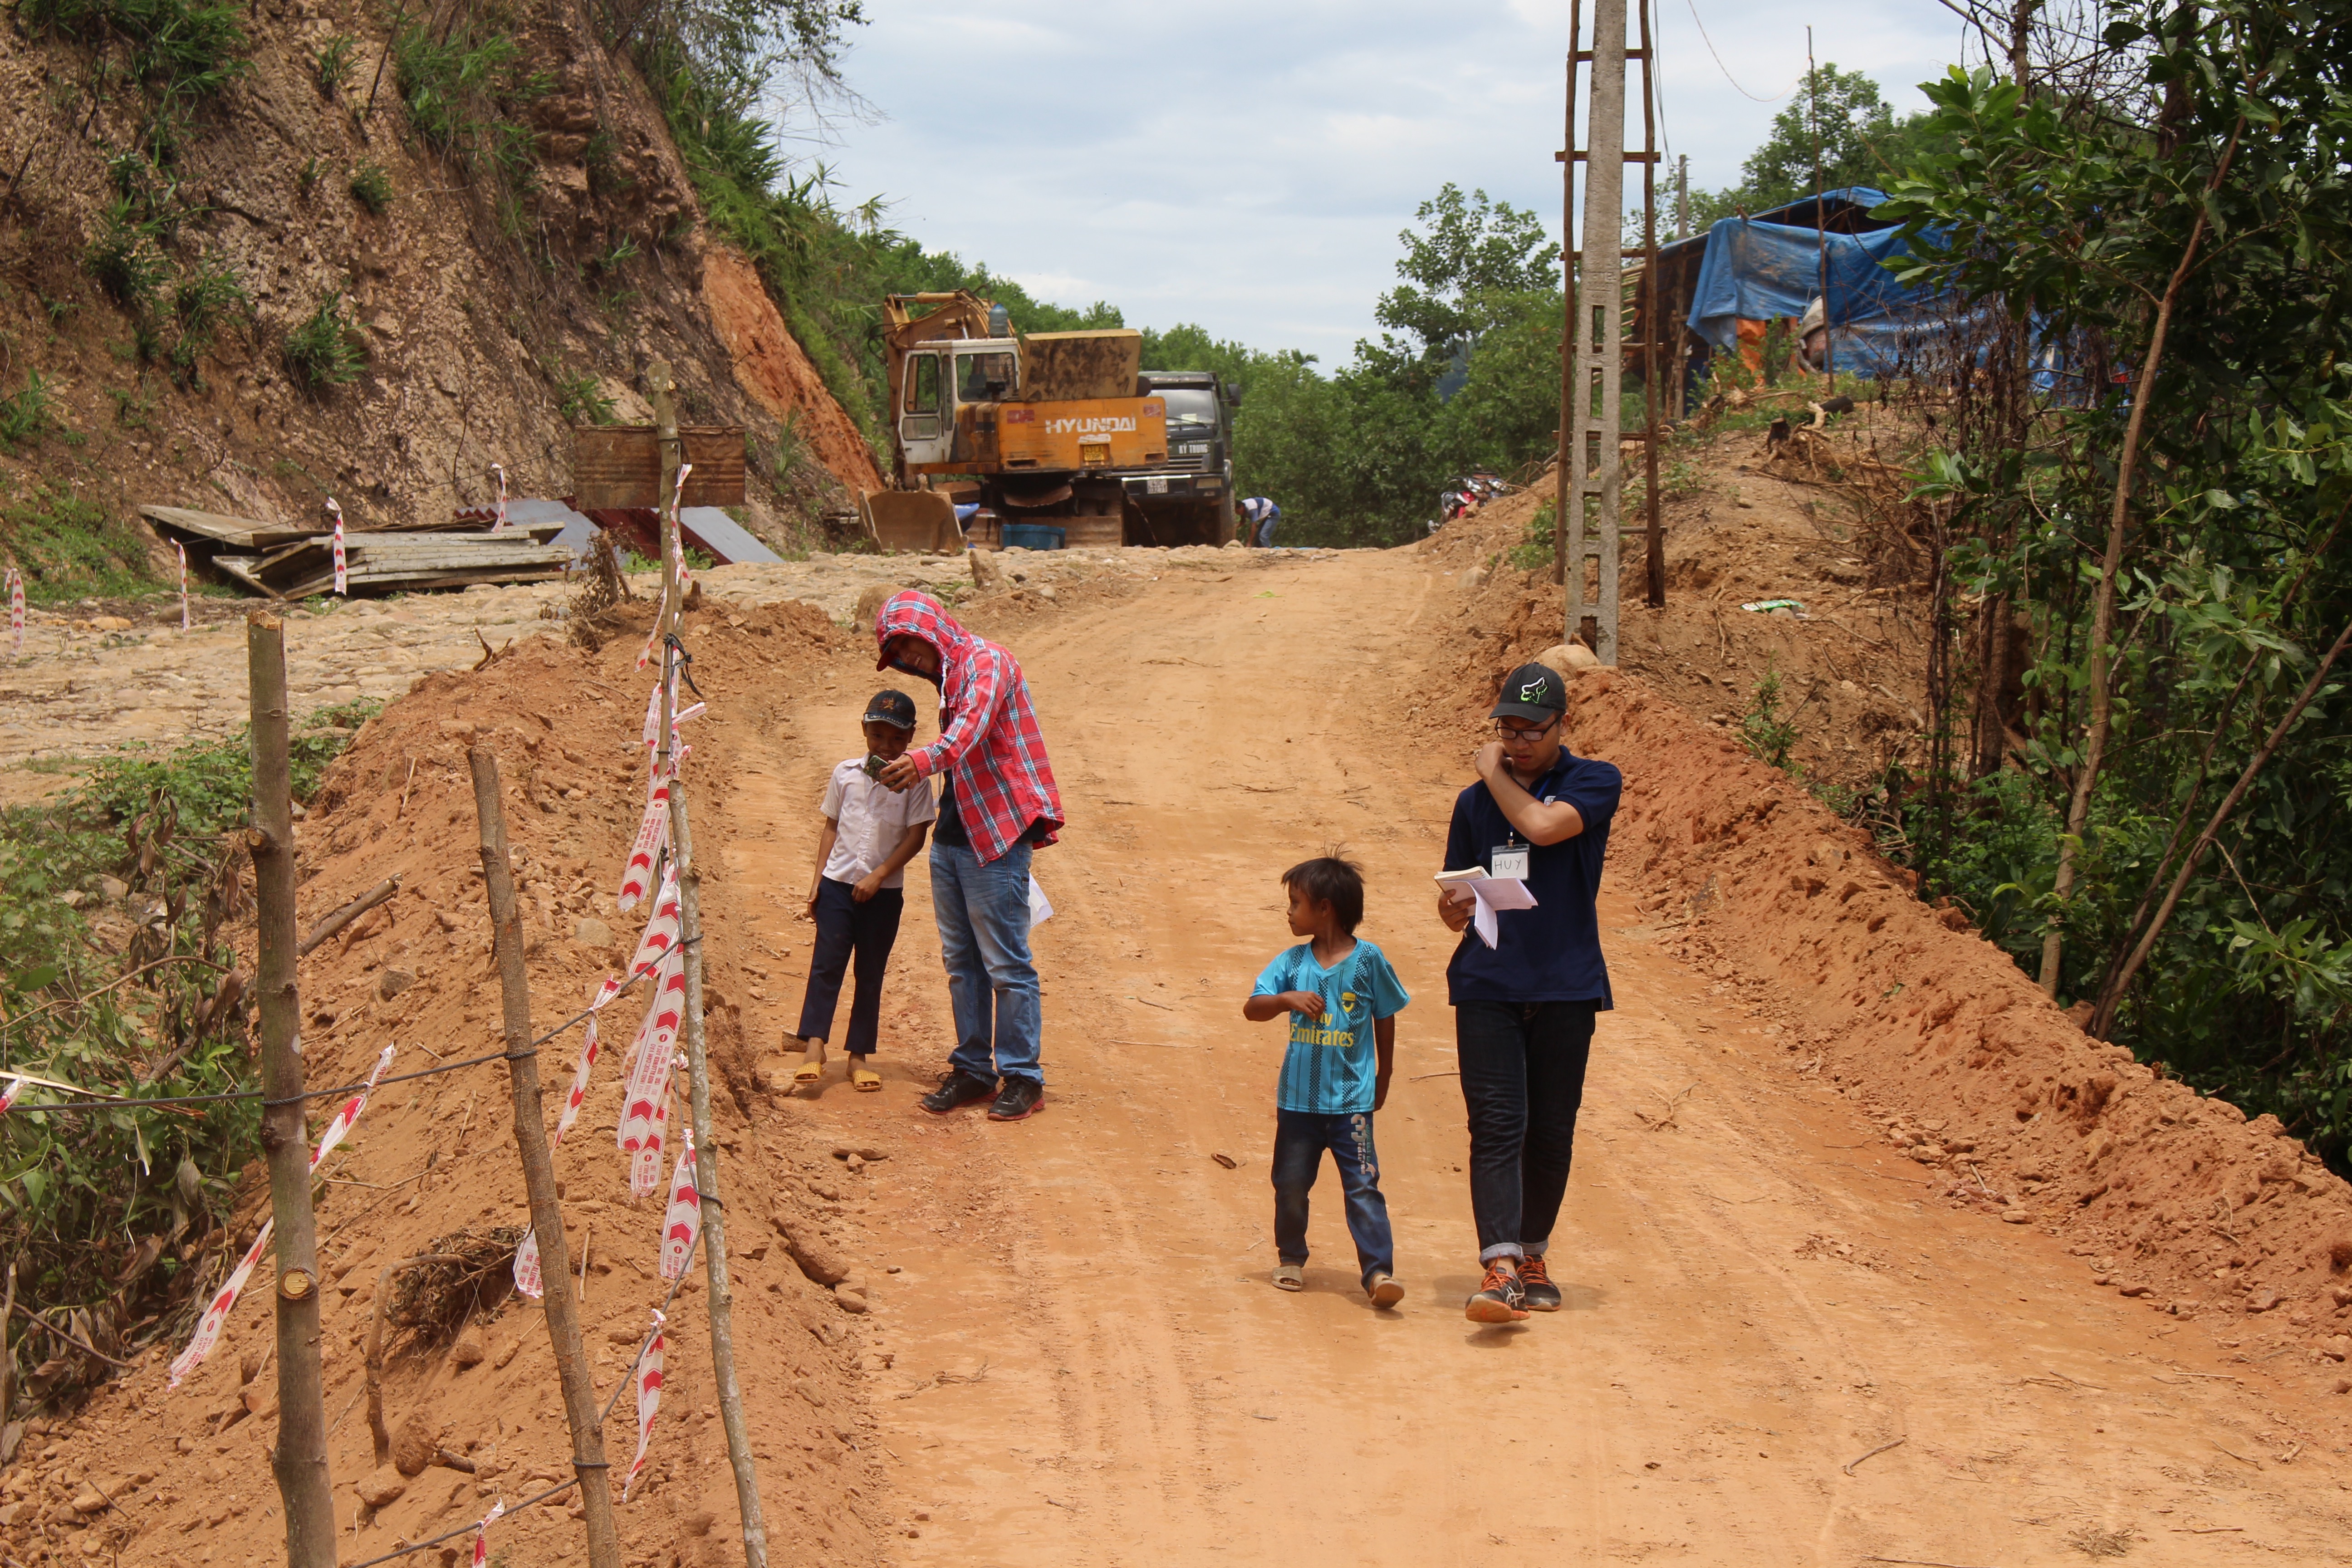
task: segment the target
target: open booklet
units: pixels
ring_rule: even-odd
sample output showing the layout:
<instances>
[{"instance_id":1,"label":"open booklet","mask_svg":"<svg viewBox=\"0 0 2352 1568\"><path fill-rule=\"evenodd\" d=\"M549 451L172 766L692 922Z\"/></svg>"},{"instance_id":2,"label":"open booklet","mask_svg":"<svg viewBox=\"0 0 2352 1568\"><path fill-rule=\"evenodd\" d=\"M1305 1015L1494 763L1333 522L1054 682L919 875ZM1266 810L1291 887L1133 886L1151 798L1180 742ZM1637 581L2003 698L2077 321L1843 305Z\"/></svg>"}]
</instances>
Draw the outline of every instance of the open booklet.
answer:
<instances>
[{"instance_id":1,"label":"open booklet","mask_svg":"<svg viewBox=\"0 0 2352 1568\"><path fill-rule=\"evenodd\" d=\"M1497 911L1535 908L1538 901L1520 879L1491 877L1480 867L1436 873L1433 879L1450 895L1467 892L1475 900L1473 927L1490 950L1497 945Z\"/></svg>"}]
</instances>

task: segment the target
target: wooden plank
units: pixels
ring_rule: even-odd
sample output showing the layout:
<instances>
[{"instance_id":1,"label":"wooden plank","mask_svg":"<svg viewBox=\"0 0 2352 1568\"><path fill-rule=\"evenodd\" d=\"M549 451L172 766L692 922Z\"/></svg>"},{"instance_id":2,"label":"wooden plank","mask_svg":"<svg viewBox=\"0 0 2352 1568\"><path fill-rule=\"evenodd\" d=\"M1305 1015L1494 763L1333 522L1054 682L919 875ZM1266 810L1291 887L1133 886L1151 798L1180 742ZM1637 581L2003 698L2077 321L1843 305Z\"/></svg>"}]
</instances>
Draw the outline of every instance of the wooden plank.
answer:
<instances>
[{"instance_id":1,"label":"wooden plank","mask_svg":"<svg viewBox=\"0 0 2352 1568\"><path fill-rule=\"evenodd\" d=\"M321 532L318 528L266 523L237 517L175 507L142 504L137 508L139 514L162 526L239 550L253 551L296 541Z\"/></svg>"},{"instance_id":2,"label":"wooden plank","mask_svg":"<svg viewBox=\"0 0 2352 1568\"><path fill-rule=\"evenodd\" d=\"M267 597L277 598L281 595L253 574L256 557L215 554L210 563L226 575L247 588Z\"/></svg>"},{"instance_id":3,"label":"wooden plank","mask_svg":"<svg viewBox=\"0 0 2352 1568\"><path fill-rule=\"evenodd\" d=\"M579 511L593 508L655 507L666 505L669 498L659 493L660 468L658 445L654 426L574 426L573 491L566 502ZM728 506L744 504L746 447L741 426L680 428L685 460L693 466L680 504L688 506Z\"/></svg>"}]
</instances>

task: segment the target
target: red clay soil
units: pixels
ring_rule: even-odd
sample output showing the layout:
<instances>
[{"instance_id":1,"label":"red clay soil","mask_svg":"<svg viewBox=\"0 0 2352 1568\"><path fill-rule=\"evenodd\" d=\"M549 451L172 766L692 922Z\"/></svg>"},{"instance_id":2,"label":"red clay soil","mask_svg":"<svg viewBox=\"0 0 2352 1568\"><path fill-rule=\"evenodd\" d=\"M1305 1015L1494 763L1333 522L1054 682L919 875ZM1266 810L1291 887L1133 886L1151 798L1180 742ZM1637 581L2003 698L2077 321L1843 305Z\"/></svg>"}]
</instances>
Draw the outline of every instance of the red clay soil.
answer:
<instances>
[{"instance_id":1,"label":"red clay soil","mask_svg":"<svg viewBox=\"0 0 2352 1568\"><path fill-rule=\"evenodd\" d=\"M799 434L826 469L852 494L886 488L870 447L825 386L816 368L786 325L751 261L715 239L705 247L702 292L718 333L731 354L738 383L780 421L797 415Z\"/></svg>"},{"instance_id":2,"label":"red clay soil","mask_svg":"<svg viewBox=\"0 0 2352 1568\"><path fill-rule=\"evenodd\" d=\"M305 924L391 874L404 878L397 897L302 962L309 1081L318 1087L358 1079L387 1040L400 1044L396 1073L499 1049L499 989L490 957L466 746L482 742L500 753L538 1029L579 1009L603 974L624 967L644 914L615 916L611 896L644 802L643 677L631 669L643 626L593 656L539 638L475 675L433 675L362 729L300 827ZM354 1563L454 1528L567 1477L569 1444L549 1341L533 1304L505 1296L500 1268L461 1337L394 1357L384 1395L388 1426L467 1458L478 1468L388 1476L401 1495L364 1512L358 1489L376 1468L362 1398L364 1342L379 1269L456 1233L529 1226L505 1070L495 1063L383 1089L323 1173L319 1223L326 1289L326 1391L342 1561ZM856 1174L761 1104L740 1021L737 944L713 942L706 1000L719 1184L731 1202L734 1321L774 1561L870 1562L887 1520L858 1368L866 1350L858 1316L791 1261L780 1235L787 1224L843 1251ZM123 1563L275 1563L285 1539L266 1453L276 1429L269 1264L263 1263L207 1363L177 1392L165 1393L164 1363L188 1336L184 1324L68 1418L35 1424L0 1504L0 1542L16 1563L116 1552ZM588 1258L583 1329L600 1399L618 1384L666 1286L656 1274L661 1197L632 1206L614 1140L621 1058L644 1005L624 997L607 1017L604 1052L579 1124L555 1152L574 1268ZM640 1568L740 1561L731 1477L714 1402L698 1257L669 1317L667 1386L646 1479L619 1515L626 1562ZM847 637L813 606L790 603L743 614L696 616L696 673L705 688L740 694L820 663ZM579 1559L579 1525L550 1504L495 1526L491 1544L511 1568ZM709 796L730 774L728 723L703 721L687 777ZM230 1236L211 1237L215 1270L255 1233L268 1201L257 1161ZM544 1047L539 1064L551 1127L580 1046L576 1029ZM634 1449L634 1394L625 1394L605 1435L617 1479ZM670 1147L686 1116L681 1074ZM406 1560L448 1568L447 1550Z\"/></svg>"}]
</instances>

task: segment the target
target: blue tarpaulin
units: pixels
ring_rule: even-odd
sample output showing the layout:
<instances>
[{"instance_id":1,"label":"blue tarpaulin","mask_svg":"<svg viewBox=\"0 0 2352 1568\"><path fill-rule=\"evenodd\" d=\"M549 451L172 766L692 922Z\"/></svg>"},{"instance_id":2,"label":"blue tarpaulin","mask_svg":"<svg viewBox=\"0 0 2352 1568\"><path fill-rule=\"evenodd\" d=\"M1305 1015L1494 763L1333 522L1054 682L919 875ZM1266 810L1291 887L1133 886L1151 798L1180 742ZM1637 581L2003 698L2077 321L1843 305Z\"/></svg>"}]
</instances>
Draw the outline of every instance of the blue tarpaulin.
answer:
<instances>
[{"instance_id":1,"label":"blue tarpaulin","mask_svg":"<svg viewBox=\"0 0 2352 1568\"><path fill-rule=\"evenodd\" d=\"M1822 289L1824 236L1821 229L1742 217L1721 219L1709 230L1688 316L1689 328L1722 352L1738 353L1739 322L1801 318ZM1838 373L1868 375L1916 364L1941 320L1927 295L1906 288L1881 263L1908 251L1893 226L1863 232L1826 234L1827 305L1832 365ZM1867 210L1887 200L1881 191L1856 186L1825 194L1820 211L1836 203Z\"/></svg>"}]
</instances>

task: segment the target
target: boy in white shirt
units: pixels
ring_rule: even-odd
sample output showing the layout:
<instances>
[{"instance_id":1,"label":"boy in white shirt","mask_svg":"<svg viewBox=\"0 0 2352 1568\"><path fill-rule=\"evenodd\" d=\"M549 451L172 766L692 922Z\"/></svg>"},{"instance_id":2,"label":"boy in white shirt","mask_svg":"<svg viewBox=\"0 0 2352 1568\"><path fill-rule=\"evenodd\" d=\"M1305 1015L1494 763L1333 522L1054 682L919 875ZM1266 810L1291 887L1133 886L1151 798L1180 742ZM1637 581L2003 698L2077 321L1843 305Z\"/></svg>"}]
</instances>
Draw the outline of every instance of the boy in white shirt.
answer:
<instances>
[{"instance_id":1,"label":"boy in white shirt","mask_svg":"<svg viewBox=\"0 0 2352 1568\"><path fill-rule=\"evenodd\" d=\"M859 1091L877 1091L882 1080L869 1065L877 1040L880 990L902 913L904 868L922 847L937 805L928 779L898 793L877 781L883 767L905 752L917 721L912 699L897 690L883 690L868 702L862 724L870 753L840 762L829 777L821 809L824 816L807 909L817 928L797 1036L804 1048L794 1083L813 1085L820 1079L842 981L854 958L855 989L846 1042L853 1086Z\"/></svg>"}]
</instances>

